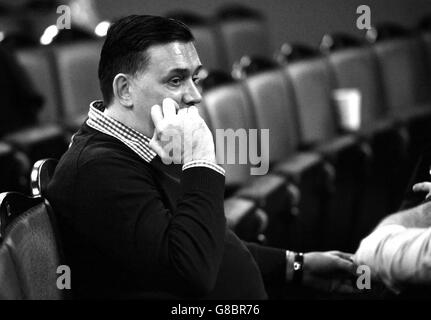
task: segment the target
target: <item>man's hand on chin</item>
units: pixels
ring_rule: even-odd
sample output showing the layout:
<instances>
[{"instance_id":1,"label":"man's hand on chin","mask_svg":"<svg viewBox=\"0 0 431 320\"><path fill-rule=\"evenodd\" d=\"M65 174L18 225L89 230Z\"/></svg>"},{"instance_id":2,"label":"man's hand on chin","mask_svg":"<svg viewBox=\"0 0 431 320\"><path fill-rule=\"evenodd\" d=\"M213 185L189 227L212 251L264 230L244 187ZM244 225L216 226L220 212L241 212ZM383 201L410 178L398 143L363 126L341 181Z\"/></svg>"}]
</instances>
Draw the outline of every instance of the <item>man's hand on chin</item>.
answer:
<instances>
[{"instance_id":1,"label":"man's hand on chin","mask_svg":"<svg viewBox=\"0 0 431 320\"><path fill-rule=\"evenodd\" d=\"M165 164L185 164L192 161L206 161L216 164L214 141L212 134L205 122L200 116L198 111L195 106L179 109L178 105L172 98L164 98L161 108L159 105L154 105L151 110L151 115L155 128L154 134L150 142L150 146L160 157Z\"/></svg>"}]
</instances>

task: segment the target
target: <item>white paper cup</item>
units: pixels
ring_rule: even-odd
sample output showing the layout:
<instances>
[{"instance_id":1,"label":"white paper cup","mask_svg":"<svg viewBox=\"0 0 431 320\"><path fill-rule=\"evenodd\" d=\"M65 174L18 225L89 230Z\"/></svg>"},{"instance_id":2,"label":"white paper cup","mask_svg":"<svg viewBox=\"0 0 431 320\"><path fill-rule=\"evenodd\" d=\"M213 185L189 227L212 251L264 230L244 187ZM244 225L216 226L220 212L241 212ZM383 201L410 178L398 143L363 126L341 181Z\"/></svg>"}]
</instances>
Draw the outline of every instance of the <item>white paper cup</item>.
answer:
<instances>
[{"instance_id":1,"label":"white paper cup","mask_svg":"<svg viewBox=\"0 0 431 320\"><path fill-rule=\"evenodd\" d=\"M341 89L337 89L333 91L333 97L337 110L339 121L340 126L343 130L350 131L356 131L360 128L361 120L361 93L359 89L353 88L343 88Z\"/></svg>"}]
</instances>

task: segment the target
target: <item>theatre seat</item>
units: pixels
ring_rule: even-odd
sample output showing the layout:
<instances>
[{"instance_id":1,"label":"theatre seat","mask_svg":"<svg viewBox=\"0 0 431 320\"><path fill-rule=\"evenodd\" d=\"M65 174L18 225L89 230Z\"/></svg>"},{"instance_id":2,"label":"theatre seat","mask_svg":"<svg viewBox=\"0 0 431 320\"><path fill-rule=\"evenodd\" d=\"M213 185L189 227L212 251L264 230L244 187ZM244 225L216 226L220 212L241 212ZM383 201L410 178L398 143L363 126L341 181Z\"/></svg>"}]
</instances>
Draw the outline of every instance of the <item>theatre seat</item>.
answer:
<instances>
[{"instance_id":1,"label":"theatre seat","mask_svg":"<svg viewBox=\"0 0 431 320\"><path fill-rule=\"evenodd\" d=\"M266 242L266 238L265 234L268 223L268 218L266 213L262 210L256 207L256 205L253 201L236 197L227 199L224 202L224 207L227 226L232 229L239 238L243 240L253 242L265 244Z\"/></svg>"},{"instance_id":2,"label":"theatre seat","mask_svg":"<svg viewBox=\"0 0 431 320\"><path fill-rule=\"evenodd\" d=\"M221 39L224 51L226 52L227 61L229 68L244 55L253 56L261 56L270 58L272 54L271 45L269 41L269 33L267 29L265 18L260 13L250 9L238 6L230 6L221 9L218 13L216 22Z\"/></svg>"},{"instance_id":3,"label":"theatre seat","mask_svg":"<svg viewBox=\"0 0 431 320\"><path fill-rule=\"evenodd\" d=\"M408 156L409 138L407 127L394 119L388 110L383 92L383 86L379 72L377 57L369 46L361 46L333 51L329 53L328 57L337 88L354 88L359 90L361 94L361 120L360 127L356 134L369 143L373 153L372 179L366 189L366 198L362 204L363 208L361 216L362 224L357 222L358 240L367 234L376 223L385 215L396 210L399 206L401 197L409 176ZM398 177L394 182L394 175Z\"/></svg>"},{"instance_id":4,"label":"theatre seat","mask_svg":"<svg viewBox=\"0 0 431 320\"><path fill-rule=\"evenodd\" d=\"M336 118L335 109L332 103L331 94L334 86L327 61L322 57L300 60L286 65L284 70L293 87L296 100L300 137L303 147L320 153L326 161L332 164L335 169L335 187L326 222L322 228L325 232L325 246L345 250L352 250L351 235L354 225L354 220L358 215L358 206L361 202L365 179L370 159L370 147L356 136L351 134L341 134Z\"/></svg>"},{"instance_id":5,"label":"theatre seat","mask_svg":"<svg viewBox=\"0 0 431 320\"><path fill-rule=\"evenodd\" d=\"M1 216L8 215L13 218L8 224L0 248L0 252L4 250L8 251L12 259L19 283L19 288L16 288L17 282L12 282L13 288L8 294L16 298L20 298L19 291L22 295L22 299L29 300L54 300L63 299L64 295L63 291L57 288L57 269L62 263L58 241L52 223L48 206L44 202L42 198L29 198L21 194L15 193L2 193L0 196L0 212ZM10 263L6 258L0 261L0 266L11 268Z\"/></svg>"},{"instance_id":6,"label":"theatre seat","mask_svg":"<svg viewBox=\"0 0 431 320\"><path fill-rule=\"evenodd\" d=\"M30 84L35 90L39 94L43 97L43 101L42 108L38 115L37 120L7 134L2 138L7 142L23 152L29 157L31 161L35 161L41 157L60 157L67 148L67 138L61 126L55 122L59 120L58 107L58 102L55 83L56 82L52 68L49 50L34 48L26 48L17 51L16 56L18 62L23 70L29 78Z\"/></svg>"},{"instance_id":7,"label":"theatre seat","mask_svg":"<svg viewBox=\"0 0 431 320\"><path fill-rule=\"evenodd\" d=\"M51 53L49 49L45 48L28 48L17 51L16 55L18 60L29 76L35 88L43 97L44 102L41 110L39 113L38 118L40 123L59 122L61 115L60 104L60 100L57 92L58 90L56 83L55 72L53 68L54 67Z\"/></svg>"},{"instance_id":8,"label":"theatre seat","mask_svg":"<svg viewBox=\"0 0 431 320\"><path fill-rule=\"evenodd\" d=\"M408 34L393 35L387 38L381 37L374 43L373 48L377 55L381 72L385 97L390 111L392 115L404 123L408 128L411 140L409 153L411 156L411 164L416 162L423 148L431 143L431 136L429 133L429 126L431 123L431 88L430 73L425 62L426 58L420 39L413 34L407 33Z\"/></svg>"},{"instance_id":9,"label":"theatre seat","mask_svg":"<svg viewBox=\"0 0 431 320\"><path fill-rule=\"evenodd\" d=\"M102 43L98 41L86 41L84 42L77 42L69 44L60 45L53 47L53 52L58 74L64 121L70 129L75 130L82 124L86 117L91 102L101 98L97 71Z\"/></svg>"},{"instance_id":10,"label":"theatre seat","mask_svg":"<svg viewBox=\"0 0 431 320\"><path fill-rule=\"evenodd\" d=\"M276 69L250 75L244 82L252 103L248 105L256 115L258 129L269 129L270 138L268 144L262 144L260 149L268 149L265 153L269 154L269 159L273 173L279 174L287 178L297 191L299 200L295 209L296 213L289 223L290 233L279 231L291 236L286 242L290 248L305 251L319 249L321 242L321 220L327 212L326 205L330 196L331 184L330 172L332 168L327 168L331 165L325 162L320 154L313 152L299 152L299 129L297 125L297 114L293 91L281 69Z\"/></svg>"},{"instance_id":11,"label":"theatre seat","mask_svg":"<svg viewBox=\"0 0 431 320\"><path fill-rule=\"evenodd\" d=\"M430 84L428 71L424 62L425 55L423 54L420 41L415 37L409 37L407 38L397 38L375 43L373 47L377 54L382 73L384 88L389 108L394 115L402 118L407 117L415 112L415 107L421 107L428 108L425 103L429 102L430 96Z\"/></svg>"},{"instance_id":12,"label":"theatre seat","mask_svg":"<svg viewBox=\"0 0 431 320\"><path fill-rule=\"evenodd\" d=\"M253 138L250 129L257 130L254 117L247 108L249 101L240 83L231 83L214 88L205 92L201 106L212 129L215 140L217 161L223 164L226 171L226 181L227 195L253 200L258 207L268 214L270 225L273 217L279 214L288 215L290 211L291 196L285 178L270 173L262 175L254 175L253 170L260 166L262 171L269 166L268 159L262 156L261 163L254 167L250 164L251 156L259 156L260 136L256 130L258 139ZM226 132L234 141L235 145L230 145L227 139L222 138Z\"/></svg>"},{"instance_id":13,"label":"theatre seat","mask_svg":"<svg viewBox=\"0 0 431 320\"><path fill-rule=\"evenodd\" d=\"M181 21L189 27L195 39L194 44L204 68L211 72L214 70L223 70L228 72L230 67L227 63L226 58L222 49L220 40L218 37L212 20L200 15L190 12L177 12L166 15L170 18Z\"/></svg>"},{"instance_id":14,"label":"theatre seat","mask_svg":"<svg viewBox=\"0 0 431 320\"><path fill-rule=\"evenodd\" d=\"M27 191L28 181L28 176L31 164L29 159L22 153L17 151L10 145L4 142L0 142L0 192L7 191L7 190L24 192Z\"/></svg>"},{"instance_id":15,"label":"theatre seat","mask_svg":"<svg viewBox=\"0 0 431 320\"><path fill-rule=\"evenodd\" d=\"M10 254L8 247L4 244L0 244L0 284L1 282L0 291L0 300L23 300L23 294L21 290L19 282L18 275L15 269L14 263Z\"/></svg>"}]
</instances>

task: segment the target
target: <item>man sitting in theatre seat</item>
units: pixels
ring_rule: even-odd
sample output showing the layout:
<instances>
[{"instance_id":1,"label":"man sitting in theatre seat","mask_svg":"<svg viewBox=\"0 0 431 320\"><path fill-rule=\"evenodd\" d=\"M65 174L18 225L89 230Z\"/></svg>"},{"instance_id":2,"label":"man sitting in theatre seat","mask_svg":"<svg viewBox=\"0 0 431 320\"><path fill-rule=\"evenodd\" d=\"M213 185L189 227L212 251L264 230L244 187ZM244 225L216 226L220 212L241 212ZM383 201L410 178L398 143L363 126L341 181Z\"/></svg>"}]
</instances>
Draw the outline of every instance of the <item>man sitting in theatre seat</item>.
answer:
<instances>
[{"instance_id":1,"label":"man sitting in theatre seat","mask_svg":"<svg viewBox=\"0 0 431 320\"><path fill-rule=\"evenodd\" d=\"M195 106L202 100L198 85L203 69L193 43L193 37L189 29L180 22L162 17L133 15L121 19L110 27L101 54L99 77L104 100L91 103L88 119L74 137L71 146L61 159L48 189L48 198L58 216L66 253L72 272L72 288L78 298L171 298L266 299L269 287L297 284L325 291L352 292L351 279L356 269L349 255L338 251L299 253L243 242L227 227L224 212L224 170L216 162L212 135ZM180 153L179 164L166 165L171 145L165 141L173 131L184 142L173 146ZM191 146L191 150L183 149L184 145Z\"/></svg>"}]
</instances>

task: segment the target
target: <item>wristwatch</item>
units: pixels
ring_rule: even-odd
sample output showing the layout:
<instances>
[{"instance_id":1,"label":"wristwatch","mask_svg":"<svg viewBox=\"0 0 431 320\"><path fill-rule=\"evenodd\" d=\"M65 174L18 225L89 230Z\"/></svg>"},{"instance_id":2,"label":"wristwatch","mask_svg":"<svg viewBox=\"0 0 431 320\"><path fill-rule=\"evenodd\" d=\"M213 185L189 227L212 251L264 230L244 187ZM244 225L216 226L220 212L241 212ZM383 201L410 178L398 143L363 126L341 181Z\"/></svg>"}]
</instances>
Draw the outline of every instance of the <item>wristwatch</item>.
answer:
<instances>
[{"instance_id":1,"label":"wristwatch","mask_svg":"<svg viewBox=\"0 0 431 320\"><path fill-rule=\"evenodd\" d=\"M303 253L299 252L295 252L294 256L293 269L293 284L299 285L302 283L303 273L304 257Z\"/></svg>"}]
</instances>

